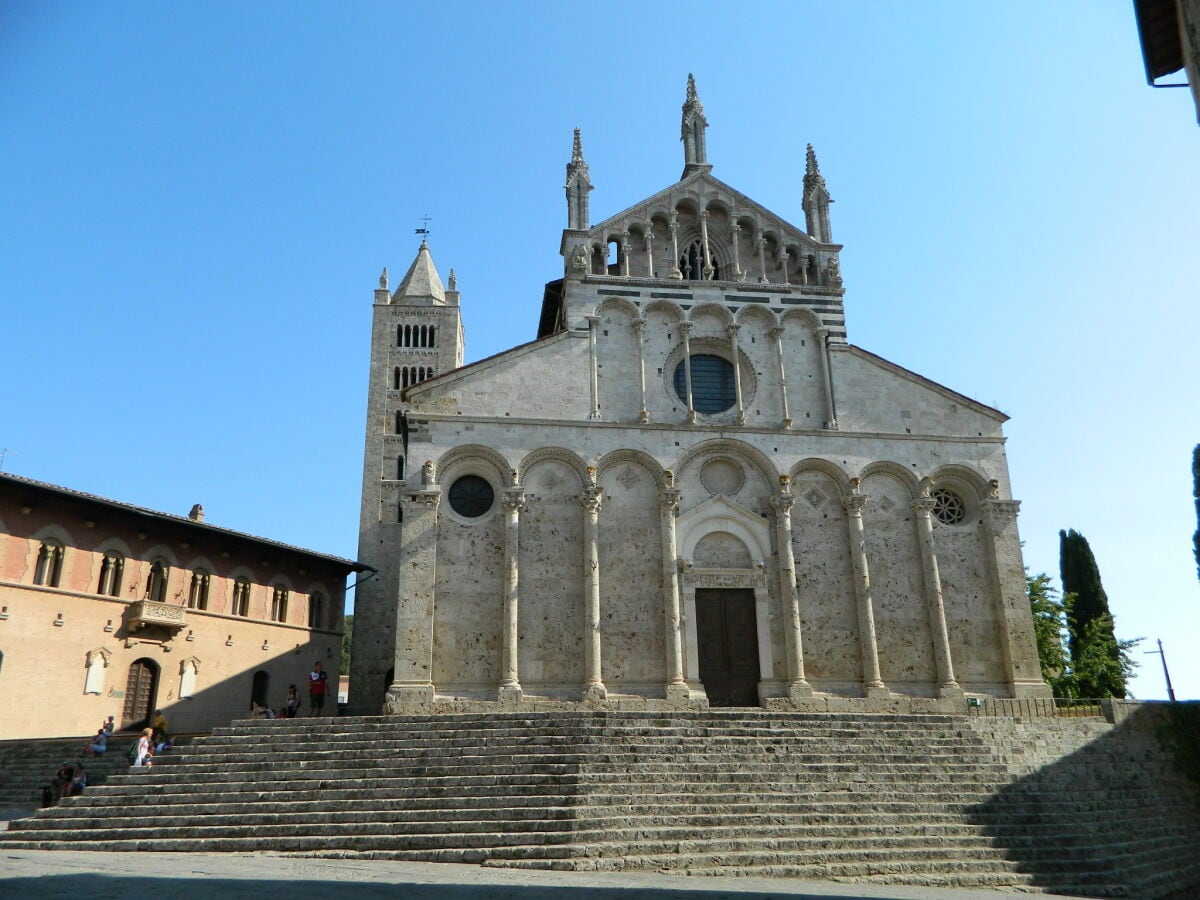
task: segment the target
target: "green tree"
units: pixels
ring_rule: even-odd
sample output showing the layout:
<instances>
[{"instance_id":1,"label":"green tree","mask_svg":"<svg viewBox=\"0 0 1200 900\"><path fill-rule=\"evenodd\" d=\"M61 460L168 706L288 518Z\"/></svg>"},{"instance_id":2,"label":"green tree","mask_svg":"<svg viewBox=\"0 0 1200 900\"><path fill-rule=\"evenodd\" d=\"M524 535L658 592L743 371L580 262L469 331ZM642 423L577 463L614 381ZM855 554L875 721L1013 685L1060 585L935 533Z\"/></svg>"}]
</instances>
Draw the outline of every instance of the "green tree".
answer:
<instances>
[{"instance_id":1,"label":"green tree","mask_svg":"<svg viewBox=\"0 0 1200 900\"><path fill-rule=\"evenodd\" d=\"M1106 614L1089 622L1077 635L1078 655L1073 656L1069 686L1074 696L1086 698L1101 698L1108 697L1125 698L1127 694L1127 683L1138 665L1129 652L1141 639L1123 640L1116 639L1111 615Z\"/></svg>"},{"instance_id":2,"label":"green tree","mask_svg":"<svg viewBox=\"0 0 1200 900\"><path fill-rule=\"evenodd\" d=\"M1099 571L1093 554L1085 537L1073 530L1060 531L1060 574L1063 593L1076 595L1070 606L1072 625L1069 640L1070 653L1072 661L1078 659L1080 637L1087 632L1091 622L1110 614L1108 599L1102 585Z\"/></svg>"},{"instance_id":3,"label":"green tree","mask_svg":"<svg viewBox=\"0 0 1200 900\"><path fill-rule=\"evenodd\" d=\"M1192 464L1193 474L1193 492L1196 509L1198 527L1193 537L1194 553L1197 565L1197 574L1200 578L1200 443L1193 449L1193 460Z\"/></svg>"},{"instance_id":4,"label":"green tree","mask_svg":"<svg viewBox=\"0 0 1200 900\"><path fill-rule=\"evenodd\" d=\"M1026 572L1027 591L1032 611L1040 666L1043 679L1051 687L1055 697L1073 696L1066 644L1067 629L1066 612L1063 602L1058 599L1058 592L1051 584L1050 576L1044 573L1034 576Z\"/></svg>"},{"instance_id":5,"label":"green tree","mask_svg":"<svg viewBox=\"0 0 1200 900\"><path fill-rule=\"evenodd\" d=\"M353 630L353 615L345 615L343 622L343 633L340 651L340 673L344 675L348 675L350 671L351 651L351 646Z\"/></svg>"},{"instance_id":6,"label":"green tree","mask_svg":"<svg viewBox=\"0 0 1200 900\"><path fill-rule=\"evenodd\" d=\"M1079 697L1126 697L1127 681L1137 664L1128 653L1141 639L1120 641L1116 638L1113 619L1096 562L1086 538L1073 530L1060 531L1060 569L1065 608L1067 614L1070 681L1063 686Z\"/></svg>"}]
</instances>

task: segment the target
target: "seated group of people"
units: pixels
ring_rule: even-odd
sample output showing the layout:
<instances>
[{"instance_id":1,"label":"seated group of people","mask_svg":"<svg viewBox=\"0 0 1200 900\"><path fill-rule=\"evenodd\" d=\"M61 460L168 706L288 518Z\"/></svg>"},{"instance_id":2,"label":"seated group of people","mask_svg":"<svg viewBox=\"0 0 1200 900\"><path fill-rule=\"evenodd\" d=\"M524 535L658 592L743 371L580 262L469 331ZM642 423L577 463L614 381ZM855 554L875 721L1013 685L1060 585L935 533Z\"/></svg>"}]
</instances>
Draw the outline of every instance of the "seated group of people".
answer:
<instances>
[{"instance_id":1,"label":"seated group of people","mask_svg":"<svg viewBox=\"0 0 1200 900\"><path fill-rule=\"evenodd\" d=\"M61 798L77 795L87 786L87 774L81 762L73 764L68 761L64 761L50 783L42 787L42 807L54 806Z\"/></svg>"},{"instance_id":2,"label":"seated group of people","mask_svg":"<svg viewBox=\"0 0 1200 900\"><path fill-rule=\"evenodd\" d=\"M250 712L252 717L272 719L279 718L294 718L298 714L299 706L299 699L296 686L290 685L285 703L277 712L269 706L261 704L256 700L252 700Z\"/></svg>"}]
</instances>

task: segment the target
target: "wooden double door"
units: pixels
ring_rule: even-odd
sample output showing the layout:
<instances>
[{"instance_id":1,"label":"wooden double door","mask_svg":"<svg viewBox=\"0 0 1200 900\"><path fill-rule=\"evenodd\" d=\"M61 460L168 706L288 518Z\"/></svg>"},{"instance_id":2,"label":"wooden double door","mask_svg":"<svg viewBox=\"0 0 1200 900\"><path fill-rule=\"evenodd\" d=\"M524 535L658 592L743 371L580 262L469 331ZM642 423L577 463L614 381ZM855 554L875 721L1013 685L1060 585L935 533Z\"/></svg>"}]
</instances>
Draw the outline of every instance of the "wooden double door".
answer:
<instances>
[{"instance_id":1,"label":"wooden double door","mask_svg":"<svg viewBox=\"0 0 1200 900\"><path fill-rule=\"evenodd\" d=\"M754 593L752 589L696 589L696 602L699 675L711 706L759 706L758 688L760 670Z\"/></svg>"},{"instance_id":2,"label":"wooden double door","mask_svg":"<svg viewBox=\"0 0 1200 900\"><path fill-rule=\"evenodd\" d=\"M154 706L159 674L158 666L151 660L144 658L131 663L127 678L121 726L122 730L139 729L148 726Z\"/></svg>"}]
</instances>

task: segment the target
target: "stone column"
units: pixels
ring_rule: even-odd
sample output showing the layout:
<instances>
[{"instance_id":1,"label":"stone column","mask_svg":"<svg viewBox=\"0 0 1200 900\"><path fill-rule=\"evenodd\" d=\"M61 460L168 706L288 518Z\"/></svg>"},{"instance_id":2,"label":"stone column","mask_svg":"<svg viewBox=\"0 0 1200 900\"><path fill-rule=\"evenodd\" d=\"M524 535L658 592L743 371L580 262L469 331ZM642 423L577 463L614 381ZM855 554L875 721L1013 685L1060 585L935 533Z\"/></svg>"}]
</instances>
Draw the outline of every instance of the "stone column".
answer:
<instances>
[{"instance_id":1,"label":"stone column","mask_svg":"<svg viewBox=\"0 0 1200 900\"><path fill-rule=\"evenodd\" d=\"M838 430L838 426L835 401L828 355L828 330L824 328L818 328L817 333L819 364L823 379L827 420L824 427L829 430Z\"/></svg>"},{"instance_id":2,"label":"stone column","mask_svg":"<svg viewBox=\"0 0 1200 900\"><path fill-rule=\"evenodd\" d=\"M503 601L503 640L501 680L497 697L498 701L515 703L521 699L522 691L519 681L519 592L519 515L525 506L525 496L523 488L516 486L514 473L513 486L504 491L502 503L505 515L505 587Z\"/></svg>"},{"instance_id":3,"label":"stone column","mask_svg":"<svg viewBox=\"0 0 1200 900\"><path fill-rule=\"evenodd\" d=\"M737 215L736 211L731 214L732 221L731 228L733 252L734 270L734 280L740 282L744 279L744 274L740 267L739 244L739 239L741 228L737 220Z\"/></svg>"},{"instance_id":4,"label":"stone column","mask_svg":"<svg viewBox=\"0 0 1200 900\"><path fill-rule=\"evenodd\" d=\"M440 499L440 488L435 479L432 460L423 466L421 484L405 488L401 494L406 549L404 564L400 569L396 617L393 683L387 689L383 712L389 715L432 712L434 693L432 679L437 542L437 512Z\"/></svg>"},{"instance_id":5,"label":"stone column","mask_svg":"<svg viewBox=\"0 0 1200 900\"><path fill-rule=\"evenodd\" d=\"M782 267L783 275L783 283L785 284L789 283L787 263L789 258L789 252L786 248L782 248L779 255L779 259Z\"/></svg>"},{"instance_id":6,"label":"stone column","mask_svg":"<svg viewBox=\"0 0 1200 900\"><path fill-rule=\"evenodd\" d=\"M644 247L646 253L647 263L647 276L651 278L655 277L653 250L653 222L649 220L645 224Z\"/></svg>"},{"instance_id":7,"label":"stone column","mask_svg":"<svg viewBox=\"0 0 1200 900\"><path fill-rule=\"evenodd\" d=\"M628 231L623 231L621 237L620 243L621 261L620 259L622 277L630 277L630 243Z\"/></svg>"},{"instance_id":8,"label":"stone column","mask_svg":"<svg viewBox=\"0 0 1200 900\"><path fill-rule=\"evenodd\" d=\"M769 334L775 341L777 355L782 406L782 426L787 429L792 426L793 420L790 416L788 404L786 373L782 340L784 332L783 327L775 327L770 330Z\"/></svg>"},{"instance_id":9,"label":"stone column","mask_svg":"<svg viewBox=\"0 0 1200 900\"><path fill-rule=\"evenodd\" d=\"M755 241L755 248L759 258L762 275L761 279L763 283L767 283L767 273L765 251L765 238L761 230L756 234Z\"/></svg>"},{"instance_id":10,"label":"stone column","mask_svg":"<svg viewBox=\"0 0 1200 900\"><path fill-rule=\"evenodd\" d=\"M985 545L992 591L997 615L998 631L1006 677L1013 697L1052 697L1052 690L1042 679L1033 624L1027 593L1016 520L1020 504L1016 501L993 498L981 502L980 536Z\"/></svg>"},{"instance_id":11,"label":"stone column","mask_svg":"<svg viewBox=\"0 0 1200 900\"><path fill-rule=\"evenodd\" d=\"M686 420L688 424L695 424L697 420L697 414L693 402L692 381L690 355L690 341L689 337L692 324L688 322L683 322L678 325L683 338L683 348L685 372L687 412Z\"/></svg>"},{"instance_id":12,"label":"stone column","mask_svg":"<svg viewBox=\"0 0 1200 900\"><path fill-rule=\"evenodd\" d=\"M775 516L780 592L785 621L785 644L787 659L789 697L794 700L812 696L812 689L805 679L803 653L801 619L795 579L795 566L792 545L792 531L790 513L794 500L791 493L789 476L780 476L780 493L770 497Z\"/></svg>"},{"instance_id":13,"label":"stone column","mask_svg":"<svg viewBox=\"0 0 1200 900\"><path fill-rule=\"evenodd\" d=\"M580 498L580 503L584 513L584 552L583 556L585 640L585 679L583 687L583 700L596 702L605 700L607 695L602 678L601 659L600 610L600 578L598 544L598 513L601 505L602 491L595 481L595 468L588 467L589 481Z\"/></svg>"},{"instance_id":14,"label":"stone column","mask_svg":"<svg viewBox=\"0 0 1200 900\"><path fill-rule=\"evenodd\" d=\"M932 513L935 503L929 496L926 488L922 496L912 501L910 506L915 516L915 524L920 551L927 606L938 680L938 695L942 697L962 696L962 691L956 681L953 669L943 597L933 536Z\"/></svg>"},{"instance_id":15,"label":"stone column","mask_svg":"<svg viewBox=\"0 0 1200 900\"><path fill-rule=\"evenodd\" d=\"M678 280L682 280L682 273L679 268L678 229L678 220L677 213L672 212L670 216L669 226L671 234L672 246L671 278Z\"/></svg>"},{"instance_id":16,"label":"stone column","mask_svg":"<svg viewBox=\"0 0 1200 900\"><path fill-rule=\"evenodd\" d=\"M665 696L670 705L684 705L690 698L690 691L684 677L680 601L677 566L677 552L675 518L681 494L674 486L674 473L668 470L664 474L664 485L658 492L660 513L662 556L662 588L666 637L666 673Z\"/></svg>"},{"instance_id":17,"label":"stone column","mask_svg":"<svg viewBox=\"0 0 1200 900\"><path fill-rule=\"evenodd\" d=\"M729 337L734 376L736 411L735 423L740 426L745 424L745 417L740 369L740 361L737 337L740 326L735 323L727 326L727 333Z\"/></svg>"},{"instance_id":18,"label":"stone column","mask_svg":"<svg viewBox=\"0 0 1200 900\"><path fill-rule=\"evenodd\" d=\"M638 355L638 363L640 394L640 406L639 421L643 423L649 422L649 417L646 400L646 379L644 353L644 334L647 321L643 318L636 318L633 323L636 335Z\"/></svg>"},{"instance_id":19,"label":"stone column","mask_svg":"<svg viewBox=\"0 0 1200 900\"><path fill-rule=\"evenodd\" d=\"M597 332L601 317L589 314L586 318L589 328L590 381L591 407L589 414L589 420L601 420L599 395L598 388Z\"/></svg>"},{"instance_id":20,"label":"stone column","mask_svg":"<svg viewBox=\"0 0 1200 900\"><path fill-rule=\"evenodd\" d=\"M891 696L881 678L867 556L862 511L867 498L859 492L859 479L852 479L852 493L843 499L843 505L847 512L849 547L854 574L864 693L869 698Z\"/></svg>"},{"instance_id":21,"label":"stone column","mask_svg":"<svg viewBox=\"0 0 1200 900\"><path fill-rule=\"evenodd\" d=\"M702 275L705 280L712 280L714 273L709 244L707 223L708 219L708 214L707 210L702 210L699 214L701 229L702 244L704 256L704 263L702 271Z\"/></svg>"}]
</instances>

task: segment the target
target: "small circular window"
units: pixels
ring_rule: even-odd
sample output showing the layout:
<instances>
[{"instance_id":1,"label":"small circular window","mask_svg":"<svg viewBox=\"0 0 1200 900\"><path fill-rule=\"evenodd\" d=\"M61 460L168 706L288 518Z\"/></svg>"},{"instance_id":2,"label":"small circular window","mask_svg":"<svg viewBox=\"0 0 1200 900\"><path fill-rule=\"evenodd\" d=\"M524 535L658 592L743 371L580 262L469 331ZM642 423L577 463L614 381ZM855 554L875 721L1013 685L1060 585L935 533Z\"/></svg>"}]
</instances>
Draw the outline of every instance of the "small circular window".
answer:
<instances>
[{"instance_id":1,"label":"small circular window","mask_svg":"<svg viewBox=\"0 0 1200 900\"><path fill-rule=\"evenodd\" d=\"M930 497L934 502L933 515L941 524L952 525L961 523L965 518L966 510L962 499L956 494L948 490L939 488L932 491Z\"/></svg>"},{"instance_id":2,"label":"small circular window","mask_svg":"<svg viewBox=\"0 0 1200 900\"><path fill-rule=\"evenodd\" d=\"M732 407L736 398L733 365L725 358L709 354L695 354L690 357L693 407L700 413L720 413ZM687 394L687 374L685 361L680 361L676 367L673 379L674 390L680 399L686 402Z\"/></svg>"},{"instance_id":3,"label":"small circular window","mask_svg":"<svg viewBox=\"0 0 1200 900\"><path fill-rule=\"evenodd\" d=\"M477 475L466 475L457 479L449 488L448 497L451 508L460 515L466 518L477 518L487 513L493 506L495 497L493 488L487 480Z\"/></svg>"}]
</instances>

